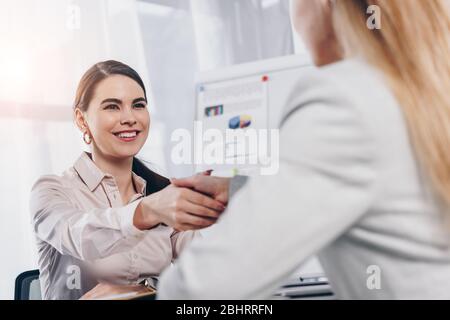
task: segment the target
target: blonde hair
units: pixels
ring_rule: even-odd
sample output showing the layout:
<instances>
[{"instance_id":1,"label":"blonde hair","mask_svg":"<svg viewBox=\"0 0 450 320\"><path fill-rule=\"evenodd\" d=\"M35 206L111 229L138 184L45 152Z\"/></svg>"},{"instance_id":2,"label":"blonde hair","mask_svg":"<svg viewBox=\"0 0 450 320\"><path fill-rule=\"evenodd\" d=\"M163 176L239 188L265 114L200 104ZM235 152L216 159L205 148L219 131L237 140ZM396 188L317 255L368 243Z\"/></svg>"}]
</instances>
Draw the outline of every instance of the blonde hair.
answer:
<instances>
[{"instance_id":1,"label":"blonde hair","mask_svg":"<svg viewBox=\"0 0 450 320\"><path fill-rule=\"evenodd\" d=\"M428 174L436 193L450 207L450 18L447 0L336 0L333 4L333 20L336 36L346 56L358 55L383 71L401 107L407 123L411 140L417 157ZM381 28L370 30L367 25L368 16L367 9L372 5L377 5L381 13Z\"/></svg>"}]
</instances>

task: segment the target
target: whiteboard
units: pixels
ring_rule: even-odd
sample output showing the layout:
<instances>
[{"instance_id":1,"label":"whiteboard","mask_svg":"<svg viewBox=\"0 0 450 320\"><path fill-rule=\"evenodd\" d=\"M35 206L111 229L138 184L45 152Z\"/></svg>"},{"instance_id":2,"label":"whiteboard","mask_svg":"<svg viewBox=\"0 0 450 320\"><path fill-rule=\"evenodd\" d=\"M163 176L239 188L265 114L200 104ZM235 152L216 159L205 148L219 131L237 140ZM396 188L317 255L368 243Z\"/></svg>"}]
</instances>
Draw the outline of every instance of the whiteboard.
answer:
<instances>
[{"instance_id":1,"label":"whiteboard","mask_svg":"<svg viewBox=\"0 0 450 320\"><path fill-rule=\"evenodd\" d=\"M196 77L196 111L195 115L196 125L200 124L201 128L194 140L194 153L201 157L209 142L197 137L207 130L214 128L220 130L225 134L226 129L240 129L244 130L274 129L278 128L282 111L287 103L290 96L298 79L306 69L313 68L310 57L305 54L282 57L238 65L216 70L200 73ZM223 142L224 163L205 163L206 161L195 161L194 167L196 172L212 169L219 175L229 176L237 173L245 175L254 175L261 166L256 158L259 156L249 148L240 151L236 143L229 143ZM226 163L230 159L241 159L243 163Z\"/></svg>"}]
</instances>

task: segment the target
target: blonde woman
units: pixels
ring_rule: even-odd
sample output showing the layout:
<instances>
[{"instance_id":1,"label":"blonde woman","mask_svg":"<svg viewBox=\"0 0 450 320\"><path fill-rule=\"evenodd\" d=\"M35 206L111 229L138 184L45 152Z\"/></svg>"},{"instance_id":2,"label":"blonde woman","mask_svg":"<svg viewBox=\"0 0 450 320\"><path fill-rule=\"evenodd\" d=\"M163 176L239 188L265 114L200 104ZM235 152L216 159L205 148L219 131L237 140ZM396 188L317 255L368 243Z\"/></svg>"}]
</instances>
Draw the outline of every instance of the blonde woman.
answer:
<instances>
[{"instance_id":1,"label":"blonde woman","mask_svg":"<svg viewBox=\"0 0 450 320\"><path fill-rule=\"evenodd\" d=\"M174 266L162 274L159 284L159 298L173 298L267 298L308 256L318 255L337 297L343 299L450 298L450 181L450 21L446 0L294 0L292 13L295 26L309 47L319 69L302 76L285 111L281 127L280 171L277 175L251 178L231 200L227 211L208 238L195 240ZM189 186L214 195L226 195L229 181L210 177L195 177L174 182L180 186ZM367 27L369 5L377 5L381 13L381 29Z\"/></svg>"},{"instance_id":2,"label":"blonde woman","mask_svg":"<svg viewBox=\"0 0 450 320\"><path fill-rule=\"evenodd\" d=\"M167 179L153 172L135 157L147 140L150 124L150 116L147 106L148 102L144 84L137 72L127 65L117 61L110 60L95 64L82 76L77 91L74 106L75 121L91 151L82 153L72 166L61 175L47 175L40 178L32 188L30 208L37 243L42 294L45 299L78 299L94 287L102 288L104 294L113 294L131 290L140 291L142 287L139 283L146 280L151 285L155 286L154 280L164 268L170 265L182 250L197 234L193 231L212 225L224 208L221 202L188 189L176 187ZM93 299L105 295L97 294Z\"/></svg>"}]
</instances>

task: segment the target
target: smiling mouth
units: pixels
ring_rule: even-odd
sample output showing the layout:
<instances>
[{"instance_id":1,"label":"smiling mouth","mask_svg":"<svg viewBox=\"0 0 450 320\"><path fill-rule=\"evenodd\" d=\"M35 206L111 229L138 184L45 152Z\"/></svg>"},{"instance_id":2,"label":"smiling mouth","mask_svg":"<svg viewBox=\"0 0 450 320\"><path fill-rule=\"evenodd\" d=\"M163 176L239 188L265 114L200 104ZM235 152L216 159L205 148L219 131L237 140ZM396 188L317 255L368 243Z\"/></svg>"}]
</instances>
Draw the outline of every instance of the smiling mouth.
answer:
<instances>
[{"instance_id":1,"label":"smiling mouth","mask_svg":"<svg viewBox=\"0 0 450 320\"><path fill-rule=\"evenodd\" d=\"M118 139L125 142L129 142L134 141L137 137L139 135L140 131L135 130L133 131L124 131L113 133Z\"/></svg>"}]
</instances>

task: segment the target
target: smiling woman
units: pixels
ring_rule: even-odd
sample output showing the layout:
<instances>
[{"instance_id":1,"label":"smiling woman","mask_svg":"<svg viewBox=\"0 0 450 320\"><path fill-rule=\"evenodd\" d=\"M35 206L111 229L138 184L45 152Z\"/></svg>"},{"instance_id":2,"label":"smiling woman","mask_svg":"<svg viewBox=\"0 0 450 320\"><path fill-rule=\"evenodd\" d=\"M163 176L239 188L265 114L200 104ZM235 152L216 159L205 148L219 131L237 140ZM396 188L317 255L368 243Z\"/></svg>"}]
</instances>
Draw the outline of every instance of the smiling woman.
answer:
<instances>
[{"instance_id":1,"label":"smiling woman","mask_svg":"<svg viewBox=\"0 0 450 320\"><path fill-rule=\"evenodd\" d=\"M154 278L176 258L185 245L198 234L193 231L212 225L224 209L223 203L188 189L176 187L170 184L169 180L151 171L135 157L145 143L148 136L150 123L145 86L136 71L122 63L111 60L95 64L83 76L77 90L74 107L74 115L76 124L83 134L83 141L90 146L91 152L82 154L72 167L65 171L62 176L51 175L41 177L33 186L30 204L34 230L37 240L39 265L43 297L47 299L78 299L98 284L104 289L105 283L138 286L141 281Z\"/></svg>"},{"instance_id":2,"label":"smiling woman","mask_svg":"<svg viewBox=\"0 0 450 320\"><path fill-rule=\"evenodd\" d=\"M126 159L130 161L130 156L136 155L144 144L148 136L150 121L149 113L147 109L147 101L145 88L139 76L128 67L124 67L112 61L107 61L101 65L97 65L90 69L80 83L75 102L75 118L77 125L83 133L83 138L88 145L92 143L94 162L103 164L105 158ZM125 194L127 190L122 190Z\"/></svg>"}]
</instances>

